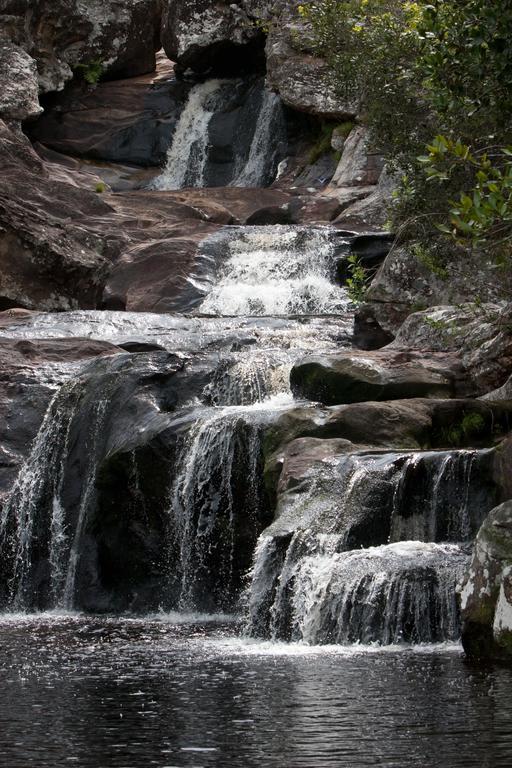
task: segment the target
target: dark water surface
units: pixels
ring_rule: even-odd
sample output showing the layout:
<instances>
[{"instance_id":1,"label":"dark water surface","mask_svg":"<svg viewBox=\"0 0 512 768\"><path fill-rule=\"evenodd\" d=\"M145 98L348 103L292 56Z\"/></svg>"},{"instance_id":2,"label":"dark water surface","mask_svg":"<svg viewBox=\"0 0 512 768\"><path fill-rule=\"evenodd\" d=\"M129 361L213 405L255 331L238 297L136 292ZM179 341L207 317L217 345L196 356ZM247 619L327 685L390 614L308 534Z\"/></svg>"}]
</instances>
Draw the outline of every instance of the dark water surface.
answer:
<instances>
[{"instance_id":1,"label":"dark water surface","mask_svg":"<svg viewBox=\"0 0 512 768\"><path fill-rule=\"evenodd\" d=\"M512 765L512 672L498 668L478 669L467 664L458 648L399 650L323 649L247 642L236 638L240 630L236 624L184 623L172 616L141 620L49 616L31 617L0 617L0 765L4 768L57 768L76 765L85 768L205 767L228 768L314 768L380 766L399 768L508 768Z\"/></svg>"}]
</instances>

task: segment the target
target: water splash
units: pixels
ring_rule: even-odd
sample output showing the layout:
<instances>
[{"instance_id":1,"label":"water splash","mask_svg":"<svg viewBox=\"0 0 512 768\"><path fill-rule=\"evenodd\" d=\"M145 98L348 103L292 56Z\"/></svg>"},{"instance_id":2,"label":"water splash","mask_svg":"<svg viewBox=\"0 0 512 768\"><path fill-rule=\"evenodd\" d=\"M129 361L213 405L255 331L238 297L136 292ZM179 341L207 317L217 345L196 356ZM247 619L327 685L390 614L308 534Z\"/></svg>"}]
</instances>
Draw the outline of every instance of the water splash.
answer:
<instances>
[{"instance_id":1,"label":"water splash","mask_svg":"<svg viewBox=\"0 0 512 768\"><path fill-rule=\"evenodd\" d=\"M200 311L206 314L225 316L255 315L332 314L346 312L349 304L345 290L335 284L333 277L336 265L336 245L331 231L327 228L294 227L274 225L254 228L231 228L230 232L222 231L207 242L203 247L218 251L221 267L217 282L200 306Z\"/></svg>"},{"instance_id":2,"label":"water splash","mask_svg":"<svg viewBox=\"0 0 512 768\"><path fill-rule=\"evenodd\" d=\"M406 542L340 553L343 545L341 536L314 535L300 531L294 534L289 544L276 560L279 543L262 537L257 549L251 590L249 631L253 634L278 640L302 641L311 644L377 643L385 645L407 642L422 643L453 641L460 634L459 615L456 600L456 586L467 566L468 555L456 545ZM274 575L274 590L269 593L268 582L261 575L270 572Z\"/></svg>"}]
</instances>

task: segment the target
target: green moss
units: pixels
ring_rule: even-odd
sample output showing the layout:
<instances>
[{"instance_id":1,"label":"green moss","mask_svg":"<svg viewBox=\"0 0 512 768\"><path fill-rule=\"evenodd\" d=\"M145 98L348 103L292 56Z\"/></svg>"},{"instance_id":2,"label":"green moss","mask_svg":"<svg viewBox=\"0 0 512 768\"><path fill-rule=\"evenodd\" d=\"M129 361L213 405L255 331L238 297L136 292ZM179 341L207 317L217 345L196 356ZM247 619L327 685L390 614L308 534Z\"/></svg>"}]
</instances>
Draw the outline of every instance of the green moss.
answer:
<instances>
[{"instance_id":1,"label":"green moss","mask_svg":"<svg viewBox=\"0 0 512 768\"><path fill-rule=\"evenodd\" d=\"M324 155L332 152L332 148L331 144L332 140L332 134L335 127L331 124L323 124L319 135L316 142L311 149L308 156L308 164L312 165Z\"/></svg>"},{"instance_id":2,"label":"green moss","mask_svg":"<svg viewBox=\"0 0 512 768\"><path fill-rule=\"evenodd\" d=\"M459 447L465 444L472 439L480 438L487 429L487 425L485 419L480 413L466 413L459 422L455 422L441 430L441 440L446 444L455 447Z\"/></svg>"},{"instance_id":3,"label":"green moss","mask_svg":"<svg viewBox=\"0 0 512 768\"><path fill-rule=\"evenodd\" d=\"M96 85L100 80L104 72L104 64L99 60L94 60L87 64L79 64L74 67L74 72L77 77L91 85Z\"/></svg>"},{"instance_id":4,"label":"green moss","mask_svg":"<svg viewBox=\"0 0 512 768\"><path fill-rule=\"evenodd\" d=\"M341 136L346 139L355 127L355 123L352 121L346 121L339 124L334 127L333 132Z\"/></svg>"},{"instance_id":5,"label":"green moss","mask_svg":"<svg viewBox=\"0 0 512 768\"><path fill-rule=\"evenodd\" d=\"M101 194L105 192L106 190L106 184L103 182L98 182L95 187L95 191L96 193Z\"/></svg>"}]
</instances>

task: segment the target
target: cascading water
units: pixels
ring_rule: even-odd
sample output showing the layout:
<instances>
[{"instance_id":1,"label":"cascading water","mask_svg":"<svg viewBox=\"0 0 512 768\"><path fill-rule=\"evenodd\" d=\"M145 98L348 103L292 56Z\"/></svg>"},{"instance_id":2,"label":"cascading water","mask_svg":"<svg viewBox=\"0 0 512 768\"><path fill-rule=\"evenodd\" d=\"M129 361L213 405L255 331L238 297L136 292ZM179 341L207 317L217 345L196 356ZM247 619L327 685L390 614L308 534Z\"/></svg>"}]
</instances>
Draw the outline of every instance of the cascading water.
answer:
<instances>
[{"instance_id":1,"label":"cascading water","mask_svg":"<svg viewBox=\"0 0 512 768\"><path fill-rule=\"evenodd\" d=\"M204 244L203 249L210 254L223 253L225 258L217 260L220 265L216 283L200 305L200 311L212 315L249 315L334 314L347 312L349 304L345 294L333 281L339 243L328 228L295 227L274 225L274 226L232 228L222 231Z\"/></svg>"},{"instance_id":2,"label":"cascading water","mask_svg":"<svg viewBox=\"0 0 512 768\"><path fill-rule=\"evenodd\" d=\"M492 481L484 482L490 471L490 451L460 451L401 454L359 454L331 458L311 474L311 483L304 479L300 487L282 495L277 520L261 538L256 549L249 596L250 633L275 639L293 639L313 643L382 642L433 642L456 639L460 627L454 590L468 558L463 544L469 541L496 500Z\"/></svg>"},{"instance_id":3,"label":"cascading water","mask_svg":"<svg viewBox=\"0 0 512 768\"><path fill-rule=\"evenodd\" d=\"M71 522L62 497L73 421L85 392L83 382L79 379L66 383L54 397L36 439L30 456L20 474L0 517L0 550L2 554L2 571L6 588L1 596L2 603L14 610L26 607L49 607L72 608L74 603L75 582L83 531L94 492L96 461L99 440L108 401L105 396L97 400L92 408L87 433L83 437L87 445L84 465L80 467L82 487L78 504Z\"/></svg>"},{"instance_id":4,"label":"cascading water","mask_svg":"<svg viewBox=\"0 0 512 768\"><path fill-rule=\"evenodd\" d=\"M280 99L276 94L264 89L263 93L262 102L258 116L247 160L231 185L237 187L256 187L264 185L269 180L276 165L277 158L273 156L272 147L275 147L276 141L284 132L283 106Z\"/></svg>"},{"instance_id":5,"label":"cascading water","mask_svg":"<svg viewBox=\"0 0 512 768\"><path fill-rule=\"evenodd\" d=\"M161 176L155 181L154 186L158 189L179 189L186 186L195 187L200 187L204 186L205 167L208 159L208 127L217 106L221 99L226 81L213 79L198 85L193 88L178 124L168 154L166 166Z\"/></svg>"},{"instance_id":6,"label":"cascading water","mask_svg":"<svg viewBox=\"0 0 512 768\"><path fill-rule=\"evenodd\" d=\"M123 356L123 363L102 362L103 379L93 372L85 391L80 377L67 383L53 401L27 464L3 510L0 534L2 576L8 590L1 600L11 607L83 607L77 596L86 584L87 607L118 605L108 597L127 582L121 565L118 578L112 571L108 525L128 525L127 535L151 540L151 579L141 585L147 566L133 567L134 585L121 606L147 606L148 594L163 607L214 611L235 609L244 587L244 576L254 555L248 598L251 635L316 643L381 642L431 642L458 637L455 584L466 559L465 547L494 501L488 451L355 452L325 457L291 489L280 491L276 518L271 525L271 506L263 483L265 443L277 420L295 405L289 389L289 369L306 351L331 352L349 344L351 312L346 294L336 283L337 259L350 248L349 240L323 227L225 227L202 244L204 259L216 267L201 284L202 300L195 318L123 313L83 312L35 316L0 332L9 336L95 337L130 348L150 343L163 351ZM135 368L138 373L134 387L144 405L140 419L122 381ZM84 457L71 505L69 498L69 474L77 471L76 456ZM166 349L179 356L170 385ZM116 498L118 475L125 477L127 501ZM145 531L161 515L158 533ZM112 508L121 512L112 524L108 517ZM156 436L150 451L144 432ZM161 559L163 577L154 562Z\"/></svg>"},{"instance_id":7,"label":"cascading water","mask_svg":"<svg viewBox=\"0 0 512 768\"><path fill-rule=\"evenodd\" d=\"M286 144L286 129L282 104L279 97L265 88L262 80L258 81L247 90L242 81L214 79L195 85L192 89L175 131L168 154L165 169L152 185L155 189L170 190L188 187L223 186L248 187L265 186L273 181ZM233 150L225 146L227 127L223 127L220 145L215 142L215 121L222 118L224 112L228 115L232 133Z\"/></svg>"}]
</instances>

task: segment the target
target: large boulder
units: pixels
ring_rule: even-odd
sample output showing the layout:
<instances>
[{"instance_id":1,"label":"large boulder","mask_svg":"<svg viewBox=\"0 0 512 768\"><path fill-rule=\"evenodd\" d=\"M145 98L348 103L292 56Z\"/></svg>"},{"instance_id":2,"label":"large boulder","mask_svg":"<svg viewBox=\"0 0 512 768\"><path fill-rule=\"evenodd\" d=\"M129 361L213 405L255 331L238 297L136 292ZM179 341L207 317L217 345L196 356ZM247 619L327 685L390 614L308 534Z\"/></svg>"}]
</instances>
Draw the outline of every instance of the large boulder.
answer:
<instances>
[{"instance_id":1,"label":"large boulder","mask_svg":"<svg viewBox=\"0 0 512 768\"><path fill-rule=\"evenodd\" d=\"M446 264L430 263L426 255L413 247L395 247L390 252L367 292L365 305L361 310L374 318L384 330L395 334L406 317L414 311L440 305L455 305L469 302L484 303L506 300L510 294L510 273L497 267L496 263L479 251L472 254L461 252ZM340 219L348 223L350 211L344 211Z\"/></svg>"},{"instance_id":2,"label":"large boulder","mask_svg":"<svg viewBox=\"0 0 512 768\"><path fill-rule=\"evenodd\" d=\"M385 449L442 449L493 445L512 429L512 403L486 403L478 400L464 399L430 399L416 398L381 402L363 402L327 407L301 405L287 411L266 431L266 455L268 459L298 437L309 437L348 440L355 444Z\"/></svg>"},{"instance_id":3,"label":"large boulder","mask_svg":"<svg viewBox=\"0 0 512 768\"><path fill-rule=\"evenodd\" d=\"M350 133L344 143L341 158L331 183L335 187L371 186L377 184L383 169L383 160L381 155L370 148L368 144L368 131L363 125L357 125Z\"/></svg>"},{"instance_id":4,"label":"large boulder","mask_svg":"<svg viewBox=\"0 0 512 768\"><path fill-rule=\"evenodd\" d=\"M357 351L305 357L293 366L290 377L292 390L296 396L331 405L348 403L421 397L450 397L455 391L456 365L454 361L397 350L392 352L384 351L365 354Z\"/></svg>"},{"instance_id":5,"label":"large boulder","mask_svg":"<svg viewBox=\"0 0 512 768\"><path fill-rule=\"evenodd\" d=\"M90 159L145 166L160 166L164 164L174 131L190 88L186 83L176 80L171 63L159 56L157 75L143 75L126 80L100 82L95 89L85 88L83 83L72 83L60 94L55 94L51 101L51 107L30 129L31 138L59 152Z\"/></svg>"},{"instance_id":6,"label":"large boulder","mask_svg":"<svg viewBox=\"0 0 512 768\"><path fill-rule=\"evenodd\" d=\"M37 64L23 49L9 41L0 40L0 119L8 121L21 121L38 116L42 111L38 99Z\"/></svg>"},{"instance_id":7,"label":"large boulder","mask_svg":"<svg viewBox=\"0 0 512 768\"><path fill-rule=\"evenodd\" d=\"M462 641L468 655L475 658L504 661L512 664L512 502L508 501L491 511L478 533L470 567L461 589L461 604L463 624Z\"/></svg>"},{"instance_id":8,"label":"large boulder","mask_svg":"<svg viewBox=\"0 0 512 768\"><path fill-rule=\"evenodd\" d=\"M338 92L328 65L313 53L307 25L297 12L298 1L294 0L283 0L274 7L273 17L269 24L269 31L266 49L267 61L267 79L272 89L279 93L284 103L296 110L334 119L344 120L353 118L357 113L358 105L345 102Z\"/></svg>"},{"instance_id":9,"label":"large boulder","mask_svg":"<svg viewBox=\"0 0 512 768\"><path fill-rule=\"evenodd\" d=\"M70 0L55 0L50 3L40 0L0 0L0 22L1 36L5 39L10 39L25 50L37 62L39 90L43 93L62 89L65 83L73 77L73 71L82 66L82 73L94 79L98 74L105 73L110 77L129 77L152 71L155 66L155 51L160 47L159 32L161 15L160 0Z\"/></svg>"},{"instance_id":10,"label":"large boulder","mask_svg":"<svg viewBox=\"0 0 512 768\"><path fill-rule=\"evenodd\" d=\"M89 190L53 181L48 171L25 138L9 130L5 123L0 122L0 162L3 174L3 183L0 194L0 310L16 306L28 308L67 310L73 307L95 306L108 268L109 259L115 252L114 238L103 238L96 232L83 226L88 215L93 219L113 213L111 207L95 193L92 184Z\"/></svg>"},{"instance_id":11,"label":"large boulder","mask_svg":"<svg viewBox=\"0 0 512 768\"><path fill-rule=\"evenodd\" d=\"M258 23L260 7L266 4L246 0L234 4L226 0L217 0L213 3L209 0L168 0L163 14L162 41L165 50L170 59L177 62L181 70L191 69L197 72L238 75L243 68L252 69L259 64L263 65L263 53L264 37Z\"/></svg>"}]
</instances>

